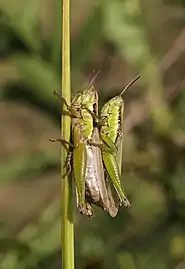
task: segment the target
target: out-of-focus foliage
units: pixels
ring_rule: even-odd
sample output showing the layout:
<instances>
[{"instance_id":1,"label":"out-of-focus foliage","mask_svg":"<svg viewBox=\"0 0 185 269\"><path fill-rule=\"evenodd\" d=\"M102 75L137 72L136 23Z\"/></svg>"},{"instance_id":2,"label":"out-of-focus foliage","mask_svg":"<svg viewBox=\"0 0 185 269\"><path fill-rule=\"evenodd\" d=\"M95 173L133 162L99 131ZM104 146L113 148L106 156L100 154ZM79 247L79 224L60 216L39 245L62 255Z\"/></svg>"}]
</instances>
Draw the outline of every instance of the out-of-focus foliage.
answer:
<instances>
[{"instance_id":1,"label":"out-of-focus foliage","mask_svg":"<svg viewBox=\"0 0 185 269\"><path fill-rule=\"evenodd\" d=\"M131 209L121 209L117 218L113 219L100 210L96 209L96 219L90 220L76 213L75 222L76 268L152 269L185 268L185 114L185 85L184 81L185 69L185 5L184 1L156 0L107 0L101 1L73 0L71 13L72 61L72 77L73 93L86 82L93 67L101 70L100 74L96 81L96 85L99 92L101 105L111 97L117 94L138 72L141 76L140 81L125 94L125 120L123 182L131 203ZM47 138L59 136L59 116L60 108L59 103L53 95L53 90L60 88L60 1L44 0L30 0L24 1L0 0L0 121L1 127L0 138L1 142L0 153L0 269L60 269L60 216L59 145L50 144Z\"/></svg>"}]
</instances>

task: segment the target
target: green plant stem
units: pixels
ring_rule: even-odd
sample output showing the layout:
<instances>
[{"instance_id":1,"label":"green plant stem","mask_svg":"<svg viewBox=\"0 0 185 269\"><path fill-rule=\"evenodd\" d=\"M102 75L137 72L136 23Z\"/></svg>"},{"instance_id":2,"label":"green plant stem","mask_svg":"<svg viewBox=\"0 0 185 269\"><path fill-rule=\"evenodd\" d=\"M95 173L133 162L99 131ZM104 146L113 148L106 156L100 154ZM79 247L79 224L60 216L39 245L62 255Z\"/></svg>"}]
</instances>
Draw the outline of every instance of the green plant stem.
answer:
<instances>
[{"instance_id":1,"label":"green plant stem","mask_svg":"<svg viewBox=\"0 0 185 269\"><path fill-rule=\"evenodd\" d=\"M70 176L66 176L63 178L65 172L63 167L67 156L67 153L64 147L62 147L61 152L61 169L62 191L62 229L61 233L62 253L62 269L74 269L74 237L73 216L72 193L72 181ZM70 0L61 0L63 8L62 17L62 74L62 95L65 99L69 105L70 104L71 98L70 72ZM71 120L69 116L63 115L61 117L61 138L69 142L70 136L70 128Z\"/></svg>"},{"instance_id":2,"label":"green plant stem","mask_svg":"<svg viewBox=\"0 0 185 269\"><path fill-rule=\"evenodd\" d=\"M53 46L52 56L53 66L56 70L56 72L61 71L60 60L60 54L61 48L60 44L61 38L61 30L62 26L61 15L61 0L57 0L56 3L56 19L55 30Z\"/></svg>"}]
</instances>

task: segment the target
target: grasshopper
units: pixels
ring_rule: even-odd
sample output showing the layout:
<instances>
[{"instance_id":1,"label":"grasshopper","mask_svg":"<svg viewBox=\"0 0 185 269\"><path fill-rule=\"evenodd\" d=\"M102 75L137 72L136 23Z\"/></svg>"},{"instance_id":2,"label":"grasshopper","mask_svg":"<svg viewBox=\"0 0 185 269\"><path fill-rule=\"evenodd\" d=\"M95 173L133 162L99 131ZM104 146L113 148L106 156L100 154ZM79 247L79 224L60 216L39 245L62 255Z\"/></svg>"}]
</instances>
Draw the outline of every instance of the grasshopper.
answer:
<instances>
[{"instance_id":1,"label":"grasshopper","mask_svg":"<svg viewBox=\"0 0 185 269\"><path fill-rule=\"evenodd\" d=\"M85 214L91 217L93 214L90 204L85 201L85 181L87 162L87 150L86 146L89 139L91 138L93 130L93 121L92 117L89 113L84 107L87 106L90 111L94 112L94 105L96 104L96 100L97 96L91 83L88 88L84 91L82 93L78 93L73 99L70 106L66 102L63 98L62 100L66 106L72 118L71 131L72 129L72 145L70 145L70 153L68 157L69 171L72 170L75 183L76 187L77 201L77 206L81 214ZM67 142L61 139L57 139L63 144ZM71 161L72 165L69 165Z\"/></svg>"},{"instance_id":2,"label":"grasshopper","mask_svg":"<svg viewBox=\"0 0 185 269\"><path fill-rule=\"evenodd\" d=\"M122 164L122 144L123 132L124 110L124 102L122 96L125 91L137 80L138 80L140 76L138 76L130 82L122 91L119 95L113 98L106 103L103 107L101 111L100 118L100 136L103 142L103 146L101 147L102 151L102 156L104 165L106 169L108 177L111 181L119 197L120 201L120 205L124 205L124 206L129 208L130 204L124 193L120 180L121 176Z\"/></svg>"},{"instance_id":3,"label":"grasshopper","mask_svg":"<svg viewBox=\"0 0 185 269\"><path fill-rule=\"evenodd\" d=\"M120 201L120 205L124 205L124 206L129 208L130 204L124 193L120 180L121 176L122 162L122 145L123 131L124 109L124 102L122 96L125 91L137 80L141 77L138 76L130 82L122 91L119 95L113 98L106 103L103 107L101 111L100 118L96 115L91 114L99 125L100 127L100 134L101 142L99 143L95 142L91 140L91 144L101 148L103 162L105 169L106 177L107 181L110 180L118 196ZM117 198L114 193L115 206L117 204ZM88 112L91 113L91 111Z\"/></svg>"}]
</instances>

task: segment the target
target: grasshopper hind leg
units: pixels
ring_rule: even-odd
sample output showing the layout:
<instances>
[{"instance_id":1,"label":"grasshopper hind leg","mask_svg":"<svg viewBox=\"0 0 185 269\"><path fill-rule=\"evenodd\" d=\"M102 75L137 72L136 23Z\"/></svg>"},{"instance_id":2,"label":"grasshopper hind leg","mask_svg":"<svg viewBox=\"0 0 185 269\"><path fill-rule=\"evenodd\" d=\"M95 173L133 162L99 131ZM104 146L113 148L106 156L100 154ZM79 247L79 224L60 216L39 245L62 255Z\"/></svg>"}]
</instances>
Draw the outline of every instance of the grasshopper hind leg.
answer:
<instances>
[{"instance_id":1,"label":"grasshopper hind leg","mask_svg":"<svg viewBox=\"0 0 185 269\"><path fill-rule=\"evenodd\" d=\"M90 218L92 218L94 216L94 212L90 203L86 202L83 206L79 205L78 204L78 209L80 213L80 214L88 216Z\"/></svg>"},{"instance_id":2,"label":"grasshopper hind leg","mask_svg":"<svg viewBox=\"0 0 185 269\"><path fill-rule=\"evenodd\" d=\"M80 214L88 216L90 218L92 218L94 215L94 210L92 209L91 202L87 200L89 199L86 197L87 199L84 204L80 204L79 202L77 190L76 188L76 197L77 207Z\"/></svg>"},{"instance_id":3,"label":"grasshopper hind leg","mask_svg":"<svg viewBox=\"0 0 185 269\"><path fill-rule=\"evenodd\" d=\"M122 206L122 205L127 208L130 207L130 203L128 199L125 197L121 200L123 201L120 201L120 206Z\"/></svg>"}]
</instances>

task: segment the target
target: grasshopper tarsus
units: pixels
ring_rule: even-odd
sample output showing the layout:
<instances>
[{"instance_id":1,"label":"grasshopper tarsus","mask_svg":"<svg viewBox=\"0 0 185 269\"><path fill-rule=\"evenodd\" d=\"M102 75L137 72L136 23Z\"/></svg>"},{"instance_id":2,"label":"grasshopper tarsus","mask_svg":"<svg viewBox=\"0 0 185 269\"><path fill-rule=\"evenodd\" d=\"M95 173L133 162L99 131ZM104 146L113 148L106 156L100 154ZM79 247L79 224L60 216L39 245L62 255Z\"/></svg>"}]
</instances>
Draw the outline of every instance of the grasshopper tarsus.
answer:
<instances>
[{"instance_id":1,"label":"grasshopper tarsus","mask_svg":"<svg viewBox=\"0 0 185 269\"><path fill-rule=\"evenodd\" d=\"M107 124L107 116L103 116L105 117L101 117L99 120L98 124L100 127L103 126L107 126L108 122Z\"/></svg>"},{"instance_id":2,"label":"grasshopper tarsus","mask_svg":"<svg viewBox=\"0 0 185 269\"><path fill-rule=\"evenodd\" d=\"M109 212L108 208L104 206L103 209L105 212Z\"/></svg>"},{"instance_id":3,"label":"grasshopper tarsus","mask_svg":"<svg viewBox=\"0 0 185 269\"><path fill-rule=\"evenodd\" d=\"M68 142L60 138L55 139L51 138L50 137L49 141L55 143L61 143L65 148L65 146L67 143Z\"/></svg>"},{"instance_id":4,"label":"grasshopper tarsus","mask_svg":"<svg viewBox=\"0 0 185 269\"><path fill-rule=\"evenodd\" d=\"M93 218L94 216L94 212L90 204L86 204L86 214L89 218Z\"/></svg>"},{"instance_id":5,"label":"grasshopper tarsus","mask_svg":"<svg viewBox=\"0 0 185 269\"><path fill-rule=\"evenodd\" d=\"M122 201L120 203L121 207L123 204L124 207L129 208L130 207L130 203L128 199L125 197L124 197Z\"/></svg>"},{"instance_id":6,"label":"grasshopper tarsus","mask_svg":"<svg viewBox=\"0 0 185 269\"><path fill-rule=\"evenodd\" d=\"M73 147L73 145L69 142L64 139L60 138L55 138L57 139L50 138L49 140L50 142L54 142L57 143L55 142L59 143L58 142L62 144L63 145L67 145Z\"/></svg>"},{"instance_id":7,"label":"grasshopper tarsus","mask_svg":"<svg viewBox=\"0 0 185 269\"><path fill-rule=\"evenodd\" d=\"M53 93L57 98L61 100L62 98L62 96L57 92L59 91L54 90Z\"/></svg>"},{"instance_id":8,"label":"grasshopper tarsus","mask_svg":"<svg viewBox=\"0 0 185 269\"><path fill-rule=\"evenodd\" d=\"M54 139L50 138L49 141L52 142L60 142L62 141L59 139ZM60 140L60 141L59 141L59 140Z\"/></svg>"},{"instance_id":9,"label":"grasshopper tarsus","mask_svg":"<svg viewBox=\"0 0 185 269\"><path fill-rule=\"evenodd\" d=\"M100 148L104 147L104 144L102 143L96 143L91 140L93 139L88 139L88 141L87 141L89 145L95 146Z\"/></svg>"},{"instance_id":10,"label":"grasshopper tarsus","mask_svg":"<svg viewBox=\"0 0 185 269\"><path fill-rule=\"evenodd\" d=\"M50 138L49 141L52 142L58 142L64 144L68 144L70 143L65 140L60 138L55 138L57 139Z\"/></svg>"},{"instance_id":11,"label":"grasshopper tarsus","mask_svg":"<svg viewBox=\"0 0 185 269\"><path fill-rule=\"evenodd\" d=\"M88 216L90 218L92 218L94 214L94 212L90 204L88 203L86 203L83 205L78 204L78 209L80 213L80 214Z\"/></svg>"}]
</instances>

